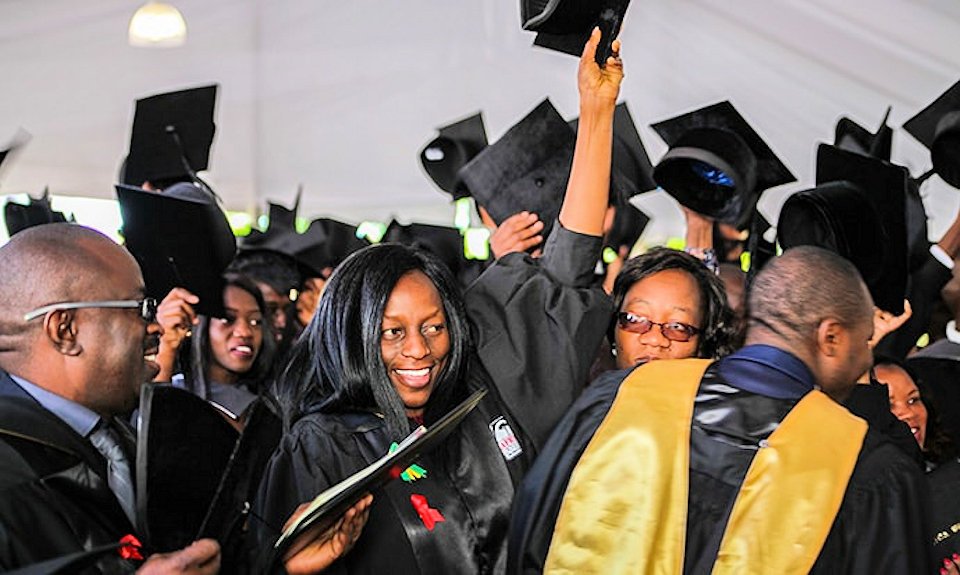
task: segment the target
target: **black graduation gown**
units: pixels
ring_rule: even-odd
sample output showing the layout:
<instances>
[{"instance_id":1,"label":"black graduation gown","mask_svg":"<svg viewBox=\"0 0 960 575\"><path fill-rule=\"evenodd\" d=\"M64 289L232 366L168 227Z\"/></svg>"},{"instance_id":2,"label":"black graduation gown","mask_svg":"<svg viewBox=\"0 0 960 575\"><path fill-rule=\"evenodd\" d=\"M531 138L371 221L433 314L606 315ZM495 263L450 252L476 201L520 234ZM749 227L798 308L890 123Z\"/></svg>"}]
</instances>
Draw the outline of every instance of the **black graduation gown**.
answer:
<instances>
[{"instance_id":1,"label":"black graduation gown","mask_svg":"<svg viewBox=\"0 0 960 575\"><path fill-rule=\"evenodd\" d=\"M0 370L0 572L117 542L125 535L136 533L107 483L107 462L93 445L20 389L4 372ZM81 573L132 573L136 567L113 552L101 558L96 565Z\"/></svg>"},{"instance_id":2,"label":"black graduation gown","mask_svg":"<svg viewBox=\"0 0 960 575\"><path fill-rule=\"evenodd\" d=\"M924 522L926 507L924 478L918 464L871 429L867 434L841 507L812 573L926 573L928 565ZM727 519L760 440L769 436L798 400L772 398L733 387L719 376L716 362L707 370L696 396L691 436L689 493L684 573L709 573L716 558ZM591 385L560 422L516 494L511 527L507 573L541 573L550 546L553 530L571 473L613 403L622 382L630 370L607 373Z\"/></svg>"},{"instance_id":3,"label":"black graduation gown","mask_svg":"<svg viewBox=\"0 0 960 575\"><path fill-rule=\"evenodd\" d=\"M960 553L960 496L960 461L954 459L940 466L927 475L930 484L932 508L931 521L932 533L930 537L934 547L934 559L938 568L944 558L949 558L955 553Z\"/></svg>"},{"instance_id":4,"label":"black graduation gown","mask_svg":"<svg viewBox=\"0 0 960 575\"><path fill-rule=\"evenodd\" d=\"M353 550L331 568L331 573L500 573L505 568L507 527L514 490L556 422L584 387L590 364L610 322L611 306L608 296L591 284L593 266L600 248L600 238L576 234L556 225L539 262L523 254L509 254L490 267L464 295L480 361L494 384L488 395L451 436L446 446L418 461L428 476L412 483L396 480L375 493L367 525ZM253 523L259 546L264 550L278 534L271 526L281 526L296 506L386 454L391 441L379 418L371 413L310 413L296 422L269 464L253 513L264 520ZM424 496L429 507L438 510L445 519L429 528L413 505L412 495Z\"/></svg>"}]
</instances>

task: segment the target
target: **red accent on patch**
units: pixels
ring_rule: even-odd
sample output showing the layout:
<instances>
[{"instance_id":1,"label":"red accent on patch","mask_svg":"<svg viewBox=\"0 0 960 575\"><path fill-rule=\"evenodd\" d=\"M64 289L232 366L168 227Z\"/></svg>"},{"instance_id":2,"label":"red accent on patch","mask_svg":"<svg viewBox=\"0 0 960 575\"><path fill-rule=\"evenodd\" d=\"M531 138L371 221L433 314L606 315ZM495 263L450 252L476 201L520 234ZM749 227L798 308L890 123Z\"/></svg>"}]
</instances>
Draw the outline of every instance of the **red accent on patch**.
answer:
<instances>
[{"instance_id":1,"label":"red accent on patch","mask_svg":"<svg viewBox=\"0 0 960 575\"><path fill-rule=\"evenodd\" d=\"M426 497L418 494L413 494L410 498L412 505L428 530L432 531L436 523L446 521L438 509L429 507Z\"/></svg>"},{"instance_id":2,"label":"red accent on patch","mask_svg":"<svg viewBox=\"0 0 960 575\"><path fill-rule=\"evenodd\" d=\"M389 474L390 478L392 479L396 479L400 477L403 471L399 467L395 466L390 469Z\"/></svg>"},{"instance_id":3,"label":"red accent on patch","mask_svg":"<svg viewBox=\"0 0 960 575\"><path fill-rule=\"evenodd\" d=\"M145 559L141 553L142 544L133 534L127 534L120 539L118 550L119 555L124 559L129 560L136 560L141 561Z\"/></svg>"}]
</instances>

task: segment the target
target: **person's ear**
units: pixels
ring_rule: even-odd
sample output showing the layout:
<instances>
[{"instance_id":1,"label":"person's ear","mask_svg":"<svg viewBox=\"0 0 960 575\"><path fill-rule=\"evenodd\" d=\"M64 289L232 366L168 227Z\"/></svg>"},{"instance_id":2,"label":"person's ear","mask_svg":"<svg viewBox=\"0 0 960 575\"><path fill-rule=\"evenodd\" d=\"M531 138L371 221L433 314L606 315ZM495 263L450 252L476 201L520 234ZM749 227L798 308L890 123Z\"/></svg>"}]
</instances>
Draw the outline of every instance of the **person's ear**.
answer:
<instances>
[{"instance_id":1,"label":"person's ear","mask_svg":"<svg viewBox=\"0 0 960 575\"><path fill-rule=\"evenodd\" d=\"M849 337L847 330L840 322L833 318L826 318L820 322L817 328L817 348L820 354L832 358L838 357L841 353L841 347L847 337Z\"/></svg>"},{"instance_id":2,"label":"person's ear","mask_svg":"<svg viewBox=\"0 0 960 575\"><path fill-rule=\"evenodd\" d=\"M78 340L79 331L76 319L76 310L56 310L47 314L44 319L44 333L57 351L64 355L77 356L82 352L82 347Z\"/></svg>"}]
</instances>

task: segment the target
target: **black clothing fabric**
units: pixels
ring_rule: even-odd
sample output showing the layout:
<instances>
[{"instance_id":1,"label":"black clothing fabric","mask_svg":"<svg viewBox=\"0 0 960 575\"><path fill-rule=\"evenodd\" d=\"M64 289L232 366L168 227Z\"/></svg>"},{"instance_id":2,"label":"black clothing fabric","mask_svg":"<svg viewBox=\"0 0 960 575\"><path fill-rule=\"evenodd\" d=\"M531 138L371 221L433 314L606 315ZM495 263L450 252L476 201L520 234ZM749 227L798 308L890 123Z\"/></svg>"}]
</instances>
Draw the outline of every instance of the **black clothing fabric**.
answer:
<instances>
[{"instance_id":1,"label":"black clothing fabric","mask_svg":"<svg viewBox=\"0 0 960 575\"><path fill-rule=\"evenodd\" d=\"M872 429L867 434L840 509L812 573L928 573L925 521L926 504L924 478L918 465ZM773 398L740 389L722 378L715 362L703 377L695 401L691 435L689 493L684 573L710 573L732 506L760 441L769 436L799 400ZM607 414L628 371L608 373L592 384L562 419L517 493L512 518L507 573L541 573L569 478L581 455Z\"/></svg>"},{"instance_id":2,"label":"black clothing fabric","mask_svg":"<svg viewBox=\"0 0 960 575\"><path fill-rule=\"evenodd\" d=\"M11 569L117 542L126 534L137 534L108 485L107 462L88 440L81 437L56 416L45 409L11 380L7 374L0 370L0 570ZM136 567L116 554L105 556L84 573L132 573Z\"/></svg>"},{"instance_id":3,"label":"black clothing fabric","mask_svg":"<svg viewBox=\"0 0 960 575\"><path fill-rule=\"evenodd\" d=\"M524 254L509 254L490 267L464 296L481 367L491 376L474 381L490 381L489 394L442 446L417 463L427 471L426 477L410 483L398 479L375 492L368 522L354 549L331 567L330 573L501 573L505 569L507 528L513 492L555 423L584 387L588 370L611 318L611 304L605 293L591 285L593 266L600 248L600 238L570 232L557 225L539 261ZM267 522L253 522L259 548L266 551L277 536L276 528L301 504L387 453L392 440L379 416L372 413L312 413L300 418L284 438L266 472L253 512ZM434 525L420 516L412 497L425 496L427 506L438 511L444 519Z\"/></svg>"},{"instance_id":4,"label":"black clothing fabric","mask_svg":"<svg viewBox=\"0 0 960 575\"><path fill-rule=\"evenodd\" d=\"M939 566L943 558L949 558L955 553L960 553L960 495L960 461L955 459L939 466L927 476L930 486L930 491L932 504L931 523L933 530L931 537L934 547L934 561Z\"/></svg>"}]
</instances>

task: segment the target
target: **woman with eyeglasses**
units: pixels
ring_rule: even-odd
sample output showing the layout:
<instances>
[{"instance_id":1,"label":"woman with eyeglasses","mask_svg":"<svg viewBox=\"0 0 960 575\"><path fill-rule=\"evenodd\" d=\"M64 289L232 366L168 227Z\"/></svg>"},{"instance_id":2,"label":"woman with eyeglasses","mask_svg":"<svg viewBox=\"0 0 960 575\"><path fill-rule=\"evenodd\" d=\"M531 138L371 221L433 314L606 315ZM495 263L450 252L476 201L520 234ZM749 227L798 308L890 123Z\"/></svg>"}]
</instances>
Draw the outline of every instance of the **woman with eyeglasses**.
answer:
<instances>
[{"instance_id":1,"label":"woman with eyeglasses","mask_svg":"<svg viewBox=\"0 0 960 575\"><path fill-rule=\"evenodd\" d=\"M212 318L198 315L192 307L198 300L193 294L181 288L175 288L164 299L157 310L157 320L164 329L157 360L162 369L154 381L169 381L214 404L234 421L242 424L250 407L257 398L266 382L272 362L274 343L268 323L264 321L268 309L256 285L242 275L226 275L224 294L224 318Z\"/></svg>"},{"instance_id":2,"label":"woman with eyeglasses","mask_svg":"<svg viewBox=\"0 0 960 575\"><path fill-rule=\"evenodd\" d=\"M696 257L671 249L659 247L627 261L615 281L612 295L616 312L613 337L617 368L626 369L657 359L718 358L735 350L738 333L722 282Z\"/></svg>"}]
</instances>

